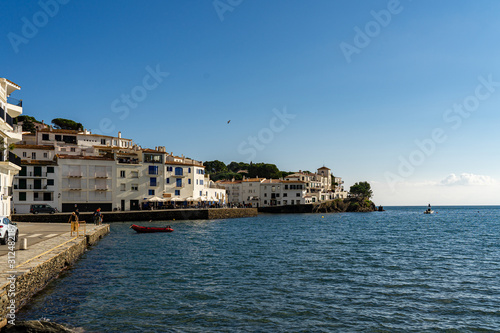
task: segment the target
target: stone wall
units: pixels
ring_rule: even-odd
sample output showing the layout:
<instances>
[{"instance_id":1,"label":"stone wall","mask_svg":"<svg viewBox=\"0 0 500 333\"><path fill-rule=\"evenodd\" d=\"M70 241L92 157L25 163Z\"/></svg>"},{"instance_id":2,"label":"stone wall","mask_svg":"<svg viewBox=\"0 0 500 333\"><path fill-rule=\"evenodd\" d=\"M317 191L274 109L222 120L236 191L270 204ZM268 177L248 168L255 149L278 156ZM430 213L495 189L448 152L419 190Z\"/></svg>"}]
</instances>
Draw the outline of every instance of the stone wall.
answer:
<instances>
[{"instance_id":1,"label":"stone wall","mask_svg":"<svg viewBox=\"0 0 500 333\"><path fill-rule=\"evenodd\" d=\"M218 208L216 209L181 209L159 210L130 211L124 212L103 212L103 219L104 223L115 222L142 221L147 221L151 220L156 221L182 220L214 219L244 217L257 216L257 209L253 208L238 209L226 208ZM70 215L69 213L57 213L55 214L18 214L12 215L12 220L18 222L52 222L67 223ZM88 223L92 223L92 213L80 213L80 220L84 220Z\"/></svg>"},{"instance_id":2,"label":"stone wall","mask_svg":"<svg viewBox=\"0 0 500 333\"><path fill-rule=\"evenodd\" d=\"M86 248L96 242L109 232L109 225L102 225L90 235L72 240L66 243L61 243L63 245L45 253L28 262L22 263L20 267L16 267L14 274L5 271L1 274L0 297L0 328L6 325L12 309L18 310L25 305L35 294L43 289L49 282L58 277L61 272L72 264L85 252ZM7 260L7 256L3 256L4 259ZM12 285L10 281L15 281ZM11 295L14 291L15 295Z\"/></svg>"}]
</instances>

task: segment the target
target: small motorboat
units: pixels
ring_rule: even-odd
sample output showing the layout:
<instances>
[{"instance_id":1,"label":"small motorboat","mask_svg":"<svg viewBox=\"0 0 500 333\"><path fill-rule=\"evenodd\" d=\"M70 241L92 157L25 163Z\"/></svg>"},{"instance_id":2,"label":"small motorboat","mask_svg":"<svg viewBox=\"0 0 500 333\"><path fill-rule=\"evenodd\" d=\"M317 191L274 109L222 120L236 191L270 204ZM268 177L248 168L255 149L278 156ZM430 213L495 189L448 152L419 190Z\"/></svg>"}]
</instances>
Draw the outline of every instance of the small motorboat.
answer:
<instances>
[{"instance_id":1,"label":"small motorboat","mask_svg":"<svg viewBox=\"0 0 500 333\"><path fill-rule=\"evenodd\" d=\"M138 233L146 233L165 232L173 232L174 230L170 226L162 227L149 227L139 226L134 224L130 226L130 227Z\"/></svg>"},{"instance_id":2,"label":"small motorboat","mask_svg":"<svg viewBox=\"0 0 500 333\"><path fill-rule=\"evenodd\" d=\"M424 211L424 214L433 214L434 212L432 209L430 204L429 203L427 210Z\"/></svg>"}]
</instances>

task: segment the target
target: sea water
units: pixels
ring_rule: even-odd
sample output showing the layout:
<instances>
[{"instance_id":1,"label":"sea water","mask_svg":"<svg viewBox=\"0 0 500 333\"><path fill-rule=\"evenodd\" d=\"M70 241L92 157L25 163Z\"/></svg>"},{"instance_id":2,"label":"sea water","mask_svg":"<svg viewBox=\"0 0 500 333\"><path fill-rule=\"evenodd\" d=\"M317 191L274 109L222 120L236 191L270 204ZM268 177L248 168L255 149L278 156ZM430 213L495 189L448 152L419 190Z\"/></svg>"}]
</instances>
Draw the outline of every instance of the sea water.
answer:
<instances>
[{"instance_id":1,"label":"sea water","mask_svg":"<svg viewBox=\"0 0 500 333\"><path fill-rule=\"evenodd\" d=\"M335 332L372 331L377 332L500 331L500 207L432 207L438 214L428 215L422 214L426 207L388 207L386 212L327 214L262 215L250 218L220 220L137 223L152 226L172 225L174 233L138 234L129 228L131 223L112 223L110 234L93 247L69 270L42 292L18 315L18 319L45 319L81 328L89 332Z\"/></svg>"}]
</instances>

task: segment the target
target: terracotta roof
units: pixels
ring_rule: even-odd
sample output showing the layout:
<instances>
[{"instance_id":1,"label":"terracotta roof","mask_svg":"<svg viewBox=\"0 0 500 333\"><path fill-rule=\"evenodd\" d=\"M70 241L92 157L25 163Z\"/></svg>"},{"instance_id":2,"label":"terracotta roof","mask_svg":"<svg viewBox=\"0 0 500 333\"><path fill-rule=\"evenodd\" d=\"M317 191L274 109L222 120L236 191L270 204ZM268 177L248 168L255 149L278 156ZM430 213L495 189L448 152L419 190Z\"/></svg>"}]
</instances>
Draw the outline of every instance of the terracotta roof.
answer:
<instances>
[{"instance_id":1,"label":"terracotta roof","mask_svg":"<svg viewBox=\"0 0 500 333\"><path fill-rule=\"evenodd\" d=\"M25 160L21 160L21 164L24 165L57 165L57 163L55 161L51 160L30 160L32 161Z\"/></svg>"},{"instance_id":2,"label":"terracotta roof","mask_svg":"<svg viewBox=\"0 0 500 333\"><path fill-rule=\"evenodd\" d=\"M5 80L13 85L18 86L16 87L22 88L20 86L13 82L5 78L4 77Z\"/></svg>"},{"instance_id":3,"label":"terracotta roof","mask_svg":"<svg viewBox=\"0 0 500 333\"><path fill-rule=\"evenodd\" d=\"M162 152L152 149L146 148L141 150L144 152L149 153L167 154L166 152Z\"/></svg>"},{"instance_id":4,"label":"terracotta roof","mask_svg":"<svg viewBox=\"0 0 500 333\"><path fill-rule=\"evenodd\" d=\"M76 134L74 135L81 134L85 134L81 131L74 130L58 129L44 128L37 131L40 132L51 132L55 133L72 134Z\"/></svg>"},{"instance_id":5,"label":"terracotta roof","mask_svg":"<svg viewBox=\"0 0 500 333\"><path fill-rule=\"evenodd\" d=\"M297 181L291 180L283 180L282 183L305 183L303 184L307 183L305 181L295 180Z\"/></svg>"},{"instance_id":6,"label":"terracotta roof","mask_svg":"<svg viewBox=\"0 0 500 333\"><path fill-rule=\"evenodd\" d=\"M48 145L35 145L19 144L15 144L15 148L24 149L33 149L50 150L54 150L54 146Z\"/></svg>"},{"instance_id":7,"label":"terracotta roof","mask_svg":"<svg viewBox=\"0 0 500 333\"><path fill-rule=\"evenodd\" d=\"M166 161L165 164L170 165L181 165L190 166L194 166L202 168L205 168L205 166L201 164L202 165L192 163L178 162L170 161Z\"/></svg>"},{"instance_id":8,"label":"terracotta roof","mask_svg":"<svg viewBox=\"0 0 500 333\"><path fill-rule=\"evenodd\" d=\"M318 170L323 169L331 170L331 169L324 166L320 168L318 168Z\"/></svg>"},{"instance_id":9,"label":"terracotta roof","mask_svg":"<svg viewBox=\"0 0 500 333\"><path fill-rule=\"evenodd\" d=\"M262 182L260 181L265 180L265 178L247 178L249 179L244 179L243 182Z\"/></svg>"},{"instance_id":10,"label":"terracotta roof","mask_svg":"<svg viewBox=\"0 0 500 333\"><path fill-rule=\"evenodd\" d=\"M216 181L215 183L220 184L239 184L243 181L240 180L236 181L224 181L218 180L220 181Z\"/></svg>"},{"instance_id":11,"label":"terracotta roof","mask_svg":"<svg viewBox=\"0 0 500 333\"><path fill-rule=\"evenodd\" d=\"M266 179L261 183L281 183L282 181L278 179Z\"/></svg>"},{"instance_id":12,"label":"terracotta roof","mask_svg":"<svg viewBox=\"0 0 500 333\"><path fill-rule=\"evenodd\" d=\"M73 155L61 154L57 154L56 156L61 159L73 159L92 160L105 160L114 161L114 159L110 157L96 156L87 156Z\"/></svg>"}]
</instances>

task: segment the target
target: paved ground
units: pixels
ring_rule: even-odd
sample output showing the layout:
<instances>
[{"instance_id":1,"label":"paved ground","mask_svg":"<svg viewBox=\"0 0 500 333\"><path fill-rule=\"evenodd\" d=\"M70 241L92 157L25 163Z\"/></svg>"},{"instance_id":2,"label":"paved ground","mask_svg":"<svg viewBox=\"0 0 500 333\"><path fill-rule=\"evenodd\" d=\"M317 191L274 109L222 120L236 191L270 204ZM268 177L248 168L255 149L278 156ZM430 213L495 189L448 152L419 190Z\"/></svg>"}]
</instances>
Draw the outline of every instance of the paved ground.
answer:
<instances>
[{"instance_id":1,"label":"paved ground","mask_svg":"<svg viewBox=\"0 0 500 333\"><path fill-rule=\"evenodd\" d=\"M64 233L70 232L70 223L36 223L20 222L16 222L19 230L19 240L16 245L16 249L18 249L22 238L27 238L28 248L40 242L60 235ZM0 256L6 255L9 251L6 245L0 245ZM81 226L80 230L83 231L83 226Z\"/></svg>"}]
</instances>

